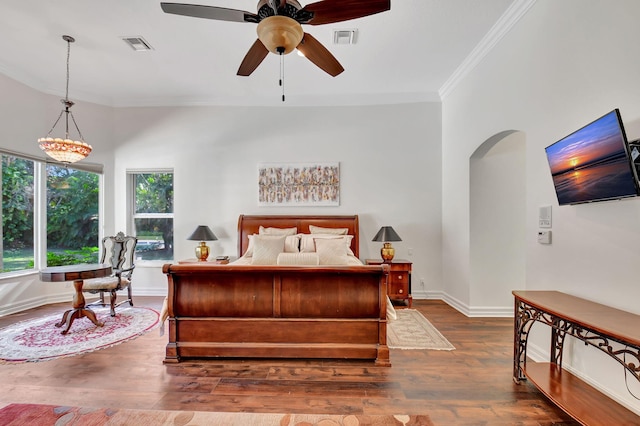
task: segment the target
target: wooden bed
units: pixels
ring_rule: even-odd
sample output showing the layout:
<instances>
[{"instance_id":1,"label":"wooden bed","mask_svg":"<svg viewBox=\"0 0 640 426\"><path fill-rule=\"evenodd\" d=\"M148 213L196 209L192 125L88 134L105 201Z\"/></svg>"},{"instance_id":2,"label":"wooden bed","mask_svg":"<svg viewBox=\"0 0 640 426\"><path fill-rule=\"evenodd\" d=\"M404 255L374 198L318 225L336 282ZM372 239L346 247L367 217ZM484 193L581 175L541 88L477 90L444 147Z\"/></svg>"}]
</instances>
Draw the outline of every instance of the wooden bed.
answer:
<instances>
[{"instance_id":1,"label":"wooden bed","mask_svg":"<svg viewBox=\"0 0 640 426\"><path fill-rule=\"evenodd\" d=\"M388 266L295 266L219 265L212 262L192 264L167 264L162 268L168 279L168 341L164 363L174 363L186 359L228 357L257 358L329 358L374 360L376 365L390 366L386 327ZM238 253L241 257L248 249L248 236L258 232L259 226L283 228L297 227L299 233L309 233L309 225L331 228L347 228L353 237L351 249L358 256L358 216L254 216L240 215L238 225Z\"/></svg>"}]
</instances>

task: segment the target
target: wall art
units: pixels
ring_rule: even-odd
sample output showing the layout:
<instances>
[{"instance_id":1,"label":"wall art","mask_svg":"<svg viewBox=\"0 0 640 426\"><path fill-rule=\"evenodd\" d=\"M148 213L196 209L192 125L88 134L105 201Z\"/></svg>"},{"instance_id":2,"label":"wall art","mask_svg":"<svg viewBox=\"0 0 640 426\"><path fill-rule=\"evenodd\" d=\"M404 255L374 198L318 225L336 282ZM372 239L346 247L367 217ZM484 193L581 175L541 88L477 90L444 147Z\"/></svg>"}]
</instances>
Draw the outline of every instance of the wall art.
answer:
<instances>
[{"instance_id":1,"label":"wall art","mask_svg":"<svg viewBox=\"0 0 640 426\"><path fill-rule=\"evenodd\" d=\"M262 206L338 206L340 199L340 182L339 163L261 163L258 167L258 204Z\"/></svg>"}]
</instances>

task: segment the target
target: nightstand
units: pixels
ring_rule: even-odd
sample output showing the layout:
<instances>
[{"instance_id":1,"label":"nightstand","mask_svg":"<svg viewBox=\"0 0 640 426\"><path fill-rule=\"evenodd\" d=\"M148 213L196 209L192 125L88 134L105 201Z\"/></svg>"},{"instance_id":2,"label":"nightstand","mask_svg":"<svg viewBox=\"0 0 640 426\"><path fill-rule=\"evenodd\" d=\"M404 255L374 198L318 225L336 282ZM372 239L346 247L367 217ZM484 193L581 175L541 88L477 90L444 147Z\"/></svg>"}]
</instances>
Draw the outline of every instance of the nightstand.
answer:
<instances>
[{"instance_id":1,"label":"nightstand","mask_svg":"<svg viewBox=\"0 0 640 426\"><path fill-rule=\"evenodd\" d=\"M409 308L412 306L411 283L412 262L401 259L395 259L390 262L385 262L381 259L366 259L365 262L368 265L379 265L385 263L389 264L390 270L387 293L389 298L392 300L405 300Z\"/></svg>"}]
</instances>

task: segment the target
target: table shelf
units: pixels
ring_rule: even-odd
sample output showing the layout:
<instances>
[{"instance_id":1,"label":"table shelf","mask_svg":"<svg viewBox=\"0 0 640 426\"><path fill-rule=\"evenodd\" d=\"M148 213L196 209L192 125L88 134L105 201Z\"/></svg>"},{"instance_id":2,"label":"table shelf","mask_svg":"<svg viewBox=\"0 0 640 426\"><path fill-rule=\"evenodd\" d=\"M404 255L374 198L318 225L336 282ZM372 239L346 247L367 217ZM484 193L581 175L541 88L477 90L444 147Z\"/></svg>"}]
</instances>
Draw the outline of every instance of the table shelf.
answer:
<instances>
[{"instance_id":1,"label":"table shelf","mask_svg":"<svg viewBox=\"0 0 640 426\"><path fill-rule=\"evenodd\" d=\"M636 366L640 363L640 315L628 312L557 291L512 291L515 297L514 316L514 363L513 378L516 383L526 379L530 381L555 404L582 424L587 425L640 425L640 416L622 405L571 373L562 369L563 348L566 336L571 336L582 341L585 345L598 350L620 363L625 369L620 371L640 381L640 375ZM529 360L526 355L529 334L531 327L536 322L545 324L551 328L551 342L550 363L536 363ZM624 345L625 351L615 350L617 345Z\"/></svg>"},{"instance_id":2,"label":"table shelf","mask_svg":"<svg viewBox=\"0 0 640 426\"><path fill-rule=\"evenodd\" d=\"M634 413L602 393L581 379L554 363L536 363L528 360L525 371L527 378L549 399L583 425L640 425L640 418Z\"/></svg>"}]
</instances>

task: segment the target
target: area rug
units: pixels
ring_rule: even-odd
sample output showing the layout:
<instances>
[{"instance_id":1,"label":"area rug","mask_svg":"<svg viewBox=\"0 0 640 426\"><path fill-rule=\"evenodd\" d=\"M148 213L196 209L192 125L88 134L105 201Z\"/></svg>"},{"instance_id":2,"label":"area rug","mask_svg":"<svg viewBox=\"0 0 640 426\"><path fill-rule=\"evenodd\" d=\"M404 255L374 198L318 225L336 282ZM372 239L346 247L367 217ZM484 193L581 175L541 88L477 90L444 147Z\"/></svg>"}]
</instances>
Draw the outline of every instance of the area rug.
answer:
<instances>
[{"instance_id":1,"label":"area rug","mask_svg":"<svg viewBox=\"0 0 640 426\"><path fill-rule=\"evenodd\" d=\"M157 326L159 321L159 313L153 309L141 307L121 307L116 310L116 317L110 317L109 308L98 307L94 311L99 320L105 324L101 327L96 326L87 318L76 319L66 335L61 334L62 329L54 326L61 320L63 312L16 323L0 330L0 363L9 363L43 361L89 352L113 346L134 338L141 335Z\"/></svg>"},{"instance_id":2,"label":"area rug","mask_svg":"<svg viewBox=\"0 0 640 426\"><path fill-rule=\"evenodd\" d=\"M404 415L331 415L297 414L236 413L181 411L164 411L121 409L87 408L32 404L10 404L0 410L0 424L8 426L51 426L90 425L95 426L110 425L149 425L158 426L162 425L183 426L196 425L219 426L364 426L411 426L415 425L428 426L433 425L428 416Z\"/></svg>"},{"instance_id":3,"label":"area rug","mask_svg":"<svg viewBox=\"0 0 640 426\"><path fill-rule=\"evenodd\" d=\"M455 348L420 312L414 309L396 309L397 319L388 322L387 327L388 347L399 349L420 349L443 350L454 350Z\"/></svg>"}]
</instances>

